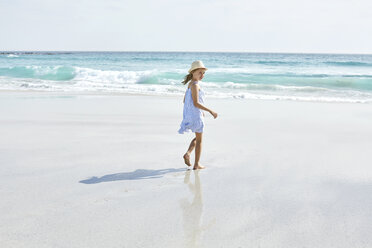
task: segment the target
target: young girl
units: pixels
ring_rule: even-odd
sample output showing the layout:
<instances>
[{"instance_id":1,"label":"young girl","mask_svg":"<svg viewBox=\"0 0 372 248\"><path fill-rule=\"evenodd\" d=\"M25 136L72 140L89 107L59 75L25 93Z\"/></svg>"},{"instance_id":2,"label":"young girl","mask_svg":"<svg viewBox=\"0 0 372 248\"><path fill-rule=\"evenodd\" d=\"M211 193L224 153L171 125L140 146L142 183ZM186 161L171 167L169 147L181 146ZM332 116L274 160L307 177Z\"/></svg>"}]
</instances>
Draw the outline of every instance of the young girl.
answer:
<instances>
[{"instance_id":1,"label":"young girl","mask_svg":"<svg viewBox=\"0 0 372 248\"><path fill-rule=\"evenodd\" d=\"M202 137L204 126L204 114L203 110L207 111L215 118L217 118L217 113L209 109L203 105L205 96L204 91L200 87L201 80L202 80L207 69L202 62L198 60L193 62L189 70L189 74L185 76L183 83L185 85L190 81L184 97L183 118L178 133L182 134L185 132L194 132L196 136L191 142L189 147L187 151L183 157L186 165L191 166L190 159L190 154L195 147L195 160L193 170L206 168L199 163L202 147Z\"/></svg>"}]
</instances>

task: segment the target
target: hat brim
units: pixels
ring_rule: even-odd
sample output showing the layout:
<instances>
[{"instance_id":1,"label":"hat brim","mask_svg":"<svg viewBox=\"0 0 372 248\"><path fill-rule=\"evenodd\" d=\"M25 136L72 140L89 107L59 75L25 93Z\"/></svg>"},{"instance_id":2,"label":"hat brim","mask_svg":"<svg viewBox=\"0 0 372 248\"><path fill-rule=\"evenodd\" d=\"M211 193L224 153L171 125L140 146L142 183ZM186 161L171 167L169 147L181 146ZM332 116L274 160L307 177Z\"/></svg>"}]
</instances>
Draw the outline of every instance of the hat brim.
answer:
<instances>
[{"instance_id":1,"label":"hat brim","mask_svg":"<svg viewBox=\"0 0 372 248\"><path fill-rule=\"evenodd\" d=\"M199 69L203 69L208 70L208 68L202 67L198 67L196 68L192 68L187 71L190 73L195 70Z\"/></svg>"}]
</instances>

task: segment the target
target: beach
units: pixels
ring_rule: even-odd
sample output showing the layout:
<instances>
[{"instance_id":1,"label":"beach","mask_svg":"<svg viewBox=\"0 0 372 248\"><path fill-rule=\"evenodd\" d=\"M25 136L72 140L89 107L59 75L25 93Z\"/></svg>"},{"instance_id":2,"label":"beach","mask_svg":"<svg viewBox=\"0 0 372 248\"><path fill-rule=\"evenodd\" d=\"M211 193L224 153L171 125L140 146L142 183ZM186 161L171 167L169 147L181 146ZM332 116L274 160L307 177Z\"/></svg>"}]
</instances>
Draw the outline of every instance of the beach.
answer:
<instances>
[{"instance_id":1,"label":"beach","mask_svg":"<svg viewBox=\"0 0 372 248\"><path fill-rule=\"evenodd\" d=\"M372 247L372 213L372 176L370 148L372 143L372 104L363 103L215 98L207 97L205 105L219 114L217 119L206 113L201 162L207 169L194 171L187 168L182 158L195 134L177 134L182 117L183 96L167 96L103 93L23 91L4 91L0 92L0 181L1 214L0 241L2 247L163 247ZM191 157L194 162L194 152Z\"/></svg>"}]
</instances>

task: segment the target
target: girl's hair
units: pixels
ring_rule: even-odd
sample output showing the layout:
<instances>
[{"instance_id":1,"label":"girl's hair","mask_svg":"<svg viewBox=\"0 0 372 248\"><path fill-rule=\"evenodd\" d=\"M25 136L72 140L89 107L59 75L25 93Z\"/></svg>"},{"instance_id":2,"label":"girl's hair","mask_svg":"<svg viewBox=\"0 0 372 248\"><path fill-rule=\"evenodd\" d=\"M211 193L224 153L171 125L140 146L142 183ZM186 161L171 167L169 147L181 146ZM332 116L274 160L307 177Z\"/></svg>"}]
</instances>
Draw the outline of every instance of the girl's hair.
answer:
<instances>
[{"instance_id":1,"label":"girl's hair","mask_svg":"<svg viewBox=\"0 0 372 248\"><path fill-rule=\"evenodd\" d=\"M188 83L191 79L192 81L193 75L191 71L189 74L188 74L184 77L184 81L181 82L184 84L184 85Z\"/></svg>"}]
</instances>

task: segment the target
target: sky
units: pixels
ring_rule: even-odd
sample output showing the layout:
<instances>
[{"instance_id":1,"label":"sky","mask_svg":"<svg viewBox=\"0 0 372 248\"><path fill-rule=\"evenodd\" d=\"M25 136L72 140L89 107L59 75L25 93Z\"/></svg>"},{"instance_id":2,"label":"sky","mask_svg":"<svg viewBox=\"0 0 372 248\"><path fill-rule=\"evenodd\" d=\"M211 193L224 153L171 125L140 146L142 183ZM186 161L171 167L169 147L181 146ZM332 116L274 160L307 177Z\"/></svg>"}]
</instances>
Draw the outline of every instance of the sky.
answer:
<instances>
[{"instance_id":1,"label":"sky","mask_svg":"<svg viewBox=\"0 0 372 248\"><path fill-rule=\"evenodd\" d=\"M210 51L233 52L277 52L300 53L351 53L372 54L372 0L366 0L240 0L85 0L0 0L0 51Z\"/></svg>"}]
</instances>

